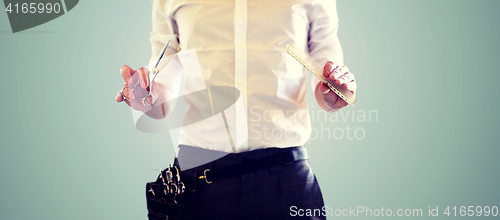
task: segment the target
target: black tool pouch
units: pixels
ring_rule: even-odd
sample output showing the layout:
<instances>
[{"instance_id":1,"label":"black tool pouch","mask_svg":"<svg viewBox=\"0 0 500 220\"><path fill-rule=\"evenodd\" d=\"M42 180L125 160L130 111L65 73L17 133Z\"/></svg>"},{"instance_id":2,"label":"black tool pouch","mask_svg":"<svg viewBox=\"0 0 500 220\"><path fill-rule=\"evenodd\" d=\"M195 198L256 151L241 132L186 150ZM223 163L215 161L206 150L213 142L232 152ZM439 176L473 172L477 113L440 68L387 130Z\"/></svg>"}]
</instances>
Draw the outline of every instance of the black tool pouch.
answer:
<instances>
[{"instance_id":1,"label":"black tool pouch","mask_svg":"<svg viewBox=\"0 0 500 220\"><path fill-rule=\"evenodd\" d=\"M196 188L196 172L180 171L178 167L177 158L176 158L173 166L171 165L167 168L161 171L156 181L154 182L148 182L146 185L146 195L148 214L148 220L183 219L188 218L191 214L193 200Z\"/></svg>"}]
</instances>

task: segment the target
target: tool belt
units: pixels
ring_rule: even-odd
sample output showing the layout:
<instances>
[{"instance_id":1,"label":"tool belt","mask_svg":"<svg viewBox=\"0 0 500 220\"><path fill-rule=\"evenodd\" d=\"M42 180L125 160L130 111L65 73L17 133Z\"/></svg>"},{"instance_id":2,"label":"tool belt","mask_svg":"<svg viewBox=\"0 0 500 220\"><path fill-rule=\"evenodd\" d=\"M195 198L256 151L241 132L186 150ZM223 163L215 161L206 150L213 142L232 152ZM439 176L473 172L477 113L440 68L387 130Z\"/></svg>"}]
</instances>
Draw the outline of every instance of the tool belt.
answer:
<instances>
[{"instance_id":1,"label":"tool belt","mask_svg":"<svg viewBox=\"0 0 500 220\"><path fill-rule=\"evenodd\" d=\"M148 182L146 185L146 195L148 214L148 220L171 219L183 219L187 218L191 215L193 208L192 206L197 184L209 184L226 179L238 177L242 175L281 165L287 165L299 161L308 159L307 150L303 147L291 147L289 148L284 148L277 153L261 158L255 159L251 159L243 157L240 163L231 166L223 167L214 170L206 169L201 172L191 169L184 171L179 170L177 158L174 161L174 165L169 165L169 167L161 171L155 182Z\"/></svg>"}]
</instances>

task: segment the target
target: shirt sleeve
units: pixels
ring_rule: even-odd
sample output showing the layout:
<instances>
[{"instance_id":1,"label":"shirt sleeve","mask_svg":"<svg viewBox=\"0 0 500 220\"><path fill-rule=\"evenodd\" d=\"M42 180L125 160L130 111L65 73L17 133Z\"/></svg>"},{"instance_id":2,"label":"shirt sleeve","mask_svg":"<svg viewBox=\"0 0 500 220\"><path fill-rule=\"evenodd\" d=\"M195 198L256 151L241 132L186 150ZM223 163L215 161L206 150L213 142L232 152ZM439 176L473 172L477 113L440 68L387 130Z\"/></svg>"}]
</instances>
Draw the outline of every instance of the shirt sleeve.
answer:
<instances>
[{"instance_id":1,"label":"shirt sleeve","mask_svg":"<svg viewBox=\"0 0 500 220\"><path fill-rule=\"evenodd\" d=\"M166 42L170 40L169 48L165 54L168 55L176 52L176 48L177 48L179 44L178 31L177 25L171 13L172 9L170 3L172 1L157 0L153 0L152 23L152 30L150 39L152 48L152 55L149 63L151 64L156 62L158 56Z\"/></svg>"},{"instance_id":2,"label":"shirt sleeve","mask_svg":"<svg viewBox=\"0 0 500 220\"><path fill-rule=\"evenodd\" d=\"M315 2L311 13L309 35L308 45L309 53L319 64L324 65L328 61L332 61L341 65L344 65L342 48L338 36L338 32L339 22L336 5L336 0L329 0L328 2L330 7L326 8L318 1ZM320 81L313 76L312 85L313 91L319 82Z\"/></svg>"},{"instance_id":3,"label":"shirt sleeve","mask_svg":"<svg viewBox=\"0 0 500 220\"><path fill-rule=\"evenodd\" d=\"M179 46L179 38L177 24L172 13L174 11L170 0L153 0L152 19L152 30L150 39L152 50L152 55L149 64L150 69L156 62L161 51L168 40L170 40L170 43L162 61L159 66L164 66L165 58L172 54L174 54ZM182 83L182 76L184 73L184 69L179 59L179 55L174 58L159 73L155 81L158 85L159 89L162 94L163 101L167 101L179 97L179 90Z\"/></svg>"},{"instance_id":4,"label":"shirt sleeve","mask_svg":"<svg viewBox=\"0 0 500 220\"><path fill-rule=\"evenodd\" d=\"M336 0L329 1L329 8L325 10L324 5L317 1L314 6L311 15L312 17L310 23L308 47L310 55L321 64L323 64L330 60L343 65L343 51L338 36L339 19L338 18L336 4Z\"/></svg>"}]
</instances>

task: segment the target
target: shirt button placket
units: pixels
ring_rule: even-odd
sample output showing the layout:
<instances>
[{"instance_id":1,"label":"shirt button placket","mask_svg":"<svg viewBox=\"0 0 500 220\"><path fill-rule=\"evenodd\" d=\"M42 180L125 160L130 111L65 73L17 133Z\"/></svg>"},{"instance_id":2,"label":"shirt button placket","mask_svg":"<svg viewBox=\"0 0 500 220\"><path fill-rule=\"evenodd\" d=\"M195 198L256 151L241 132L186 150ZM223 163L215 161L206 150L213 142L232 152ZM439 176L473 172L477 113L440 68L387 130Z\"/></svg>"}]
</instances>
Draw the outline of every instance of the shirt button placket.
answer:
<instances>
[{"instance_id":1,"label":"shirt button placket","mask_svg":"<svg viewBox=\"0 0 500 220\"><path fill-rule=\"evenodd\" d=\"M236 129L242 130L243 132L248 133L247 124L247 78L247 52L246 48L247 20L247 0L235 0L234 19L234 29L235 63L235 87L240 91L240 95L243 102L243 108L237 109L239 115L244 115L244 117L236 117ZM245 139L245 144L242 146L236 146L236 152L248 151L247 141ZM233 138L235 144L236 145L237 142L241 142L242 137Z\"/></svg>"}]
</instances>

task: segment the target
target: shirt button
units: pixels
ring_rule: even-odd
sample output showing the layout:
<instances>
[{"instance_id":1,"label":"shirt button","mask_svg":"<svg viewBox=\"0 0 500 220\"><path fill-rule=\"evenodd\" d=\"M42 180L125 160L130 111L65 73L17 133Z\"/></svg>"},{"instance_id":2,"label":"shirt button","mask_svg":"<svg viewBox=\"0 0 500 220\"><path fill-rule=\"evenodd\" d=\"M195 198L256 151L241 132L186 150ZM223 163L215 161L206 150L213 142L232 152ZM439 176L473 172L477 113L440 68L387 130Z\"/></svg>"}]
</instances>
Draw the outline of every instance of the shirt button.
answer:
<instances>
[{"instance_id":1,"label":"shirt button","mask_svg":"<svg viewBox=\"0 0 500 220\"><path fill-rule=\"evenodd\" d=\"M244 81L243 80L239 80L236 82L240 85L243 85L244 83Z\"/></svg>"},{"instance_id":2,"label":"shirt button","mask_svg":"<svg viewBox=\"0 0 500 220\"><path fill-rule=\"evenodd\" d=\"M244 125L239 125L238 129L239 128L241 130L243 130L245 128Z\"/></svg>"},{"instance_id":3,"label":"shirt button","mask_svg":"<svg viewBox=\"0 0 500 220\"><path fill-rule=\"evenodd\" d=\"M244 44L243 40L237 40L237 44L239 45L243 45Z\"/></svg>"},{"instance_id":4,"label":"shirt button","mask_svg":"<svg viewBox=\"0 0 500 220\"><path fill-rule=\"evenodd\" d=\"M245 2L245 0L238 0L237 2L240 4L244 4Z\"/></svg>"}]
</instances>

